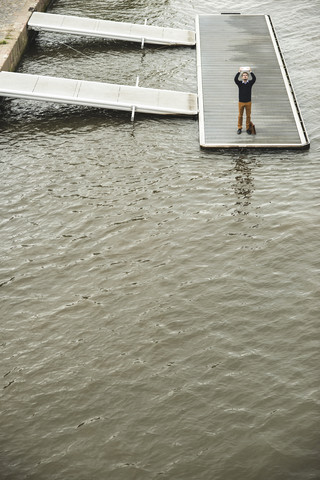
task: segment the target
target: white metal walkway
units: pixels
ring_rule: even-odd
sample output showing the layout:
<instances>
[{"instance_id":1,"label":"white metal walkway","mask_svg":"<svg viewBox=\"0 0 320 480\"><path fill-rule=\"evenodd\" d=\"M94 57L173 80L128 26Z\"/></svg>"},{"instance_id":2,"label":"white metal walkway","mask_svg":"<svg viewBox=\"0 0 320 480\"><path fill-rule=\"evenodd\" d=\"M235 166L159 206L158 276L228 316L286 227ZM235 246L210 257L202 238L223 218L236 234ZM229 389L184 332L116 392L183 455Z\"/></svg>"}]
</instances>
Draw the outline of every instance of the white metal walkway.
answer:
<instances>
[{"instance_id":1,"label":"white metal walkway","mask_svg":"<svg viewBox=\"0 0 320 480\"><path fill-rule=\"evenodd\" d=\"M192 46L196 43L194 31L137 24L110 21L88 18L35 12L31 16L28 23L28 28L37 31L43 31L104 38L122 40L142 43L168 45L181 45Z\"/></svg>"},{"instance_id":2,"label":"white metal walkway","mask_svg":"<svg viewBox=\"0 0 320 480\"><path fill-rule=\"evenodd\" d=\"M197 115L198 111L196 94L191 93L130 86L52 77L1 71L0 76L0 96L80 105L102 108L154 114L171 115Z\"/></svg>"}]
</instances>

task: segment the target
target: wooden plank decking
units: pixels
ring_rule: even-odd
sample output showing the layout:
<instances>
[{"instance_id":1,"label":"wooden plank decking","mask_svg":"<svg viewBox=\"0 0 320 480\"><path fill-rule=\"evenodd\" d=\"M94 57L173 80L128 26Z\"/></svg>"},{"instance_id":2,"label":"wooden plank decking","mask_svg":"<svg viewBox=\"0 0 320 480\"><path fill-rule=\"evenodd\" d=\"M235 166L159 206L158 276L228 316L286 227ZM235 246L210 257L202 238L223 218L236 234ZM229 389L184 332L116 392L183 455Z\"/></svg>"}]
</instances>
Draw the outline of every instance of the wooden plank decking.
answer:
<instances>
[{"instance_id":1,"label":"wooden plank decking","mask_svg":"<svg viewBox=\"0 0 320 480\"><path fill-rule=\"evenodd\" d=\"M199 114L200 146L210 148L246 147L281 148L300 148L309 146L309 141L281 52L269 16L260 15L221 14L223 15L199 15L196 20ZM237 136L238 96L238 89L234 81L234 77L240 66L250 65L257 78L252 91L252 120L256 127L258 134L249 136L245 130L245 118L243 133Z\"/></svg>"}]
</instances>

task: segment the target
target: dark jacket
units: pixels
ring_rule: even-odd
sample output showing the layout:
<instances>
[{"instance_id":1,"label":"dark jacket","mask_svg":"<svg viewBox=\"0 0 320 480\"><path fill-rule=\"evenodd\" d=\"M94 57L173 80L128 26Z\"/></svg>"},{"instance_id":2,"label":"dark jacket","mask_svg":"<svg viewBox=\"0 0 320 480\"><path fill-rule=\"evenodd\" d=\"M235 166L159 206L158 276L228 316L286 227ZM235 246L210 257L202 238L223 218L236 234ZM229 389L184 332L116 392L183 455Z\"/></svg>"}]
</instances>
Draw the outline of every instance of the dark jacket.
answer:
<instances>
[{"instance_id":1,"label":"dark jacket","mask_svg":"<svg viewBox=\"0 0 320 480\"><path fill-rule=\"evenodd\" d=\"M239 89L239 102L250 102L251 100L251 91L252 87L256 80L256 76L251 71L251 74L252 80L248 80L246 84L242 82L243 81L238 79L239 73L239 71L235 76L234 80L237 85Z\"/></svg>"}]
</instances>

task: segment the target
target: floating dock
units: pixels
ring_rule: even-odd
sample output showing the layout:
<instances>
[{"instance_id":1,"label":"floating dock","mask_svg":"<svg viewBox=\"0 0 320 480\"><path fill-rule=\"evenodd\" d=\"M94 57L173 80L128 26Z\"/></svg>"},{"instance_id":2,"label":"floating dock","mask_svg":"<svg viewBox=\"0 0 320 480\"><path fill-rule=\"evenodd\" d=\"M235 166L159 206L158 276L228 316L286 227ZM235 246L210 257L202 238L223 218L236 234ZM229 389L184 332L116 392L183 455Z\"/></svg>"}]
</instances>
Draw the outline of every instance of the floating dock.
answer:
<instances>
[{"instance_id":1,"label":"floating dock","mask_svg":"<svg viewBox=\"0 0 320 480\"><path fill-rule=\"evenodd\" d=\"M29 19L28 29L123 40L162 45L196 45L197 61L198 94L112 84L0 71L0 96L64 103L119 110L131 111L133 120L135 112L164 115L199 115L199 134L201 148L307 148L310 143L288 72L270 17L265 15L218 14L200 15L196 16L196 32L184 30L61 15L34 12ZM233 79L242 65L249 65L257 77L252 96L252 120L256 127L256 135L248 135L243 124L242 135L237 135L238 101L238 89Z\"/></svg>"},{"instance_id":2,"label":"floating dock","mask_svg":"<svg viewBox=\"0 0 320 480\"><path fill-rule=\"evenodd\" d=\"M197 100L197 95L192 93L139 87L78 80L9 72L1 71L0 76L0 96L62 103L128 111L164 115L197 115L198 111Z\"/></svg>"},{"instance_id":3,"label":"floating dock","mask_svg":"<svg viewBox=\"0 0 320 480\"><path fill-rule=\"evenodd\" d=\"M194 46L196 42L194 31L179 29L161 27L142 24L142 25L130 23L110 21L81 17L53 14L34 12L31 16L28 22L28 28L32 30L43 31L93 37L121 40L133 42L164 45L179 45Z\"/></svg>"},{"instance_id":4,"label":"floating dock","mask_svg":"<svg viewBox=\"0 0 320 480\"><path fill-rule=\"evenodd\" d=\"M308 148L309 141L284 60L269 16L258 15L221 14L219 15L198 15L196 21L198 90L199 100L199 119L200 145L205 148L251 147L274 148ZM242 134L237 136L238 98L238 87L234 82L234 78L240 67L249 64L257 79L252 91L252 119L257 131L256 135L247 135L245 128L245 114Z\"/></svg>"}]
</instances>

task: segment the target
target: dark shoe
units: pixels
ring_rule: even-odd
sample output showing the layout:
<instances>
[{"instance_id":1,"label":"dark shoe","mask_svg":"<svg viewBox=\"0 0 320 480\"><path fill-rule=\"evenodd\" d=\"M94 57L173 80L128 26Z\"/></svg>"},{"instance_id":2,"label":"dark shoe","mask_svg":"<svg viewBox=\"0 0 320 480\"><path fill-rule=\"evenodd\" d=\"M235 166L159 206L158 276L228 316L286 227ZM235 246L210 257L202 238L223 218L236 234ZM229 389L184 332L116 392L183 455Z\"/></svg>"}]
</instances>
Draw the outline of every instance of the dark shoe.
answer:
<instances>
[{"instance_id":1,"label":"dark shoe","mask_svg":"<svg viewBox=\"0 0 320 480\"><path fill-rule=\"evenodd\" d=\"M238 135L242 133L242 129L238 129L237 132Z\"/></svg>"},{"instance_id":2,"label":"dark shoe","mask_svg":"<svg viewBox=\"0 0 320 480\"><path fill-rule=\"evenodd\" d=\"M252 133L250 129L249 129L245 131L247 132L247 134L251 135L251 133Z\"/></svg>"}]
</instances>

